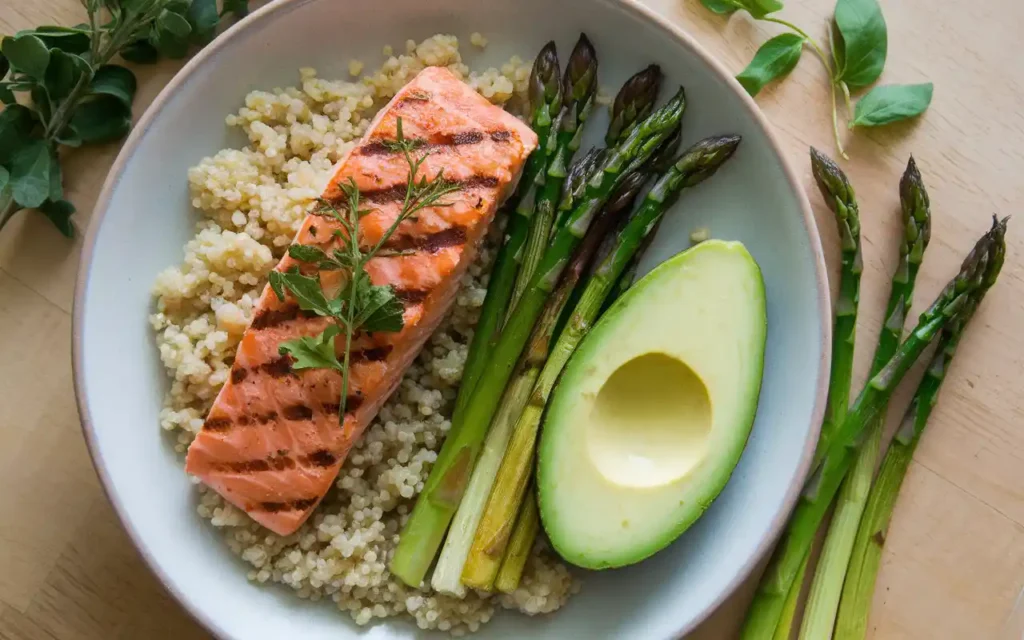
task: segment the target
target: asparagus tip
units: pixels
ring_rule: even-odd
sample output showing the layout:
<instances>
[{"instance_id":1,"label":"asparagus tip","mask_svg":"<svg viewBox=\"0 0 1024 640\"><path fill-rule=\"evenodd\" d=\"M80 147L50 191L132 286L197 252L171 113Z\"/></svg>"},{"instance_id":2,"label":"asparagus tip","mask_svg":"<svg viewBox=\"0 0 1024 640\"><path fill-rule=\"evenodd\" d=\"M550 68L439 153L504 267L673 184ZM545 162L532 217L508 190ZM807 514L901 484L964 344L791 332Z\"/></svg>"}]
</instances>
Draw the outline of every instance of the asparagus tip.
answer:
<instances>
[{"instance_id":1,"label":"asparagus tip","mask_svg":"<svg viewBox=\"0 0 1024 640\"><path fill-rule=\"evenodd\" d=\"M530 77L529 98L532 109L536 110L547 104L557 102L556 97L560 89L560 65L557 53L557 48L554 41L549 41L543 47L534 61Z\"/></svg>"},{"instance_id":2,"label":"asparagus tip","mask_svg":"<svg viewBox=\"0 0 1024 640\"><path fill-rule=\"evenodd\" d=\"M564 73L563 84L563 94L566 98L566 104L570 104L573 100L585 103L594 92L596 88L597 54L595 49L585 33L581 33L579 38L571 54Z\"/></svg>"}]
</instances>

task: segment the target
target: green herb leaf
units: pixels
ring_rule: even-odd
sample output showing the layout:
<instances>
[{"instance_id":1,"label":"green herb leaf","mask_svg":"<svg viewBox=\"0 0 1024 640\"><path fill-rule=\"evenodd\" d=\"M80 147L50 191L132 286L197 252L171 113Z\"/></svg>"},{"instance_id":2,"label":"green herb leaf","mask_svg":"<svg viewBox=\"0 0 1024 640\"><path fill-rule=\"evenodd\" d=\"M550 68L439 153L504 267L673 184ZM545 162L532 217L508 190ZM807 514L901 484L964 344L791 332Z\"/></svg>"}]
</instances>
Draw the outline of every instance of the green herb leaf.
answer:
<instances>
[{"instance_id":1,"label":"green herb leaf","mask_svg":"<svg viewBox=\"0 0 1024 640\"><path fill-rule=\"evenodd\" d=\"M182 16L185 16L190 6L190 0L164 0L164 9Z\"/></svg>"},{"instance_id":2,"label":"green herb leaf","mask_svg":"<svg viewBox=\"0 0 1024 640\"><path fill-rule=\"evenodd\" d=\"M65 200L60 199L56 200L48 200L39 206L39 211L43 213L57 228L62 234L69 238L73 238L75 234L75 230L71 220L71 216L76 210L73 204Z\"/></svg>"},{"instance_id":3,"label":"green herb leaf","mask_svg":"<svg viewBox=\"0 0 1024 640\"><path fill-rule=\"evenodd\" d=\"M52 113L52 104L45 86L42 84L36 84L31 87L30 94L32 100L32 104L38 113L40 118L45 122L50 120Z\"/></svg>"},{"instance_id":4,"label":"green herb leaf","mask_svg":"<svg viewBox=\"0 0 1024 640\"><path fill-rule=\"evenodd\" d=\"M51 100L55 102L61 101L68 95L78 82L83 74L88 72L89 66L87 62L79 56L67 53L59 49L55 49L50 52L50 61L46 71L44 84Z\"/></svg>"},{"instance_id":5,"label":"green herb leaf","mask_svg":"<svg viewBox=\"0 0 1024 640\"><path fill-rule=\"evenodd\" d=\"M186 16L192 28L191 36L193 41L200 45L208 43L214 37L219 21L219 17L215 0L193 0L187 11Z\"/></svg>"},{"instance_id":6,"label":"green herb leaf","mask_svg":"<svg viewBox=\"0 0 1024 640\"><path fill-rule=\"evenodd\" d=\"M750 63L736 78L751 96L756 96L764 86L770 82L788 74L795 68L802 54L804 41L804 37L791 33L784 33L765 42L759 49Z\"/></svg>"},{"instance_id":7,"label":"green herb leaf","mask_svg":"<svg viewBox=\"0 0 1024 640\"><path fill-rule=\"evenodd\" d=\"M836 46L842 51L842 72L835 80L844 82L853 89L865 87L875 82L881 75L887 57L887 27L880 7L877 0L837 0L834 19L842 38Z\"/></svg>"},{"instance_id":8,"label":"green herb leaf","mask_svg":"<svg viewBox=\"0 0 1024 640\"><path fill-rule=\"evenodd\" d=\"M245 17L249 12L248 0L224 0L222 9L221 16L232 14L239 18Z\"/></svg>"},{"instance_id":9,"label":"green herb leaf","mask_svg":"<svg viewBox=\"0 0 1024 640\"><path fill-rule=\"evenodd\" d=\"M4 37L0 45L0 49L12 68L40 81L44 79L50 57L50 53L43 41L33 35L25 35L20 37Z\"/></svg>"},{"instance_id":10,"label":"green herb leaf","mask_svg":"<svg viewBox=\"0 0 1024 640\"><path fill-rule=\"evenodd\" d=\"M44 25L32 30L24 30L17 33L16 38L25 35L33 35L37 37L51 50L60 50L71 54L80 55L90 51L91 41L89 28Z\"/></svg>"},{"instance_id":11,"label":"green herb leaf","mask_svg":"<svg viewBox=\"0 0 1024 640\"><path fill-rule=\"evenodd\" d=\"M155 29L150 38L150 42L160 54L168 58L175 59L179 59L183 58L187 55L189 43L187 38L180 37L170 32Z\"/></svg>"},{"instance_id":12,"label":"green herb leaf","mask_svg":"<svg viewBox=\"0 0 1024 640\"><path fill-rule=\"evenodd\" d=\"M10 175L8 171L4 166L0 166L0 198L4 195L5 191L9 185L10 179Z\"/></svg>"},{"instance_id":13,"label":"green herb leaf","mask_svg":"<svg viewBox=\"0 0 1024 640\"><path fill-rule=\"evenodd\" d=\"M121 48L118 53L124 60L139 64L151 64L156 62L159 58L159 53L154 45L147 39L141 39L130 43Z\"/></svg>"},{"instance_id":14,"label":"green herb leaf","mask_svg":"<svg viewBox=\"0 0 1024 640\"><path fill-rule=\"evenodd\" d=\"M851 128L857 126L867 127L880 126L915 117L924 112L931 103L933 92L933 83L910 85L888 85L876 87L857 102L853 121L850 124Z\"/></svg>"},{"instance_id":15,"label":"green herb leaf","mask_svg":"<svg viewBox=\"0 0 1024 640\"><path fill-rule=\"evenodd\" d=\"M10 167L10 178L12 193L15 201L24 208L35 208L42 204L47 198L49 193L52 167L52 157L50 149L46 142L40 139L35 139L14 152Z\"/></svg>"},{"instance_id":16,"label":"green herb leaf","mask_svg":"<svg viewBox=\"0 0 1024 640\"><path fill-rule=\"evenodd\" d=\"M331 317L336 314L337 308L331 305L325 296L318 276L310 277L302 275L296 267L286 272L271 271L269 278L271 287L280 300L284 299L283 292L288 290L298 303L301 310L312 311L322 316Z\"/></svg>"},{"instance_id":17,"label":"green herb leaf","mask_svg":"<svg viewBox=\"0 0 1024 640\"><path fill-rule=\"evenodd\" d=\"M32 140L37 121L35 116L31 109L19 104L11 104L0 112L0 165L9 165L15 152L26 145Z\"/></svg>"},{"instance_id":18,"label":"green herb leaf","mask_svg":"<svg viewBox=\"0 0 1024 640\"><path fill-rule=\"evenodd\" d=\"M762 19L768 15L779 11L784 8L782 0L742 0L747 11L756 19Z\"/></svg>"},{"instance_id":19,"label":"green herb leaf","mask_svg":"<svg viewBox=\"0 0 1024 640\"><path fill-rule=\"evenodd\" d=\"M101 94L87 97L73 111L69 126L76 139L86 143L97 143L117 140L125 136L131 128L131 112L120 99L110 95Z\"/></svg>"},{"instance_id":20,"label":"green herb leaf","mask_svg":"<svg viewBox=\"0 0 1024 640\"><path fill-rule=\"evenodd\" d=\"M118 99L130 111L137 86L135 75L128 69L118 65L109 64L101 66L97 69L91 83L90 88L91 93L108 95Z\"/></svg>"},{"instance_id":21,"label":"green herb leaf","mask_svg":"<svg viewBox=\"0 0 1024 640\"><path fill-rule=\"evenodd\" d=\"M16 97L14 93L6 86L0 85L0 103L7 105L11 105L16 103Z\"/></svg>"},{"instance_id":22,"label":"green herb leaf","mask_svg":"<svg viewBox=\"0 0 1024 640\"><path fill-rule=\"evenodd\" d=\"M714 13L721 15L729 15L742 8L742 6L733 0L701 0L701 4L706 8Z\"/></svg>"},{"instance_id":23,"label":"green herb leaf","mask_svg":"<svg viewBox=\"0 0 1024 640\"><path fill-rule=\"evenodd\" d=\"M179 14L165 8L158 16L156 20L156 27L159 31L168 33L180 38L186 38L190 35L192 28L185 17Z\"/></svg>"},{"instance_id":24,"label":"green herb leaf","mask_svg":"<svg viewBox=\"0 0 1024 640\"><path fill-rule=\"evenodd\" d=\"M311 337L307 336L281 343L278 350L281 355L290 355L293 360L292 369L324 368L344 371L344 366L337 358L335 346L335 338L340 332L338 325L330 324L320 335Z\"/></svg>"},{"instance_id":25,"label":"green herb leaf","mask_svg":"<svg viewBox=\"0 0 1024 640\"><path fill-rule=\"evenodd\" d=\"M389 285L381 286L369 285L362 288L360 292L359 308L360 312L356 319L356 326L366 331L398 332L404 327L404 306L395 294L393 288Z\"/></svg>"},{"instance_id":26,"label":"green herb leaf","mask_svg":"<svg viewBox=\"0 0 1024 640\"><path fill-rule=\"evenodd\" d=\"M294 244L289 247L288 252L290 256L296 260L303 262L316 263L330 259L324 251L318 247L308 245Z\"/></svg>"},{"instance_id":27,"label":"green herb leaf","mask_svg":"<svg viewBox=\"0 0 1024 640\"><path fill-rule=\"evenodd\" d=\"M6 57L0 52L0 81L4 78L10 69L10 64Z\"/></svg>"}]
</instances>

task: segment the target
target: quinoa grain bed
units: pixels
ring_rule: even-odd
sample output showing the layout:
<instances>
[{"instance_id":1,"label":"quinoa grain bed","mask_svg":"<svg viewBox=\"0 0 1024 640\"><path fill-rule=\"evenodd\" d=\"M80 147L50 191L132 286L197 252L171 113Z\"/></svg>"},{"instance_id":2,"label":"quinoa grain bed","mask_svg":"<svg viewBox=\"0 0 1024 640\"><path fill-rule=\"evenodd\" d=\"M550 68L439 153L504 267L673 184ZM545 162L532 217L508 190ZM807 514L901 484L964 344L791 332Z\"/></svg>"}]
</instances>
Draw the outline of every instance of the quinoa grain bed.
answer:
<instances>
[{"instance_id":1,"label":"quinoa grain bed","mask_svg":"<svg viewBox=\"0 0 1024 640\"><path fill-rule=\"evenodd\" d=\"M498 69L474 73L462 62L457 38L439 34L420 43L406 42L406 54L389 57L379 70L353 82L320 79L313 69L300 69L301 87L250 92L238 113L227 117L227 125L241 128L250 142L244 149L225 149L188 171L193 206L203 215L195 236L186 244L184 263L160 273L155 284L156 311L151 317L161 357L172 381L159 424L173 436L175 449L184 453L228 375L232 358L270 271L283 254L334 165L363 133L376 110L425 66L446 66L497 105L524 97L530 66L516 57ZM200 483L198 514L223 530L229 548L251 566L248 576L252 581L281 583L292 587L299 597L315 600L330 598L359 624L408 612L420 628L445 630L457 634L474 631L491 618L497 605L534 615L555 610L579 587L566 568L539 541L516 593L499 597L471 591L464 600L408 587L390 575L386 564L446 433L469 342L486 290L487 272L495 247L485 245L468 273L448 319L436 331L385 406L349 454L332 490L298 532L283 538L264 529ZM363 68L360 60L348 65L355 75ZM487 41L474 33L473 44L482 48Z\"/></svg>"}]
</instances>

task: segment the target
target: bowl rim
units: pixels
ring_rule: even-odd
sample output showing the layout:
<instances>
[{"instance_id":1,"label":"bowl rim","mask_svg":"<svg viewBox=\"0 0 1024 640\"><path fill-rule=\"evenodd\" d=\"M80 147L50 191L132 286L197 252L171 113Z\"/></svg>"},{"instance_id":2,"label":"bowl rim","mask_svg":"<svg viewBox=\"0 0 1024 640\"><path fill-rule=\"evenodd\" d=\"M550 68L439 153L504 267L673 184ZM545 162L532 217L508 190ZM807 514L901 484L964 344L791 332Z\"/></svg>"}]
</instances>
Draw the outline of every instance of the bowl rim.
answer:
<instances>
[{"instance_id":1,"label":"bowl rim","mask_svg":"<svg viewBox=\"0 0 1024 640\"><path fill-rule=\"evenodd\" d=\"M94 206L83 243L74 293L72 319L72 368L76 401L87 449L105 495L113 507L121 525L149 569L188 614L206 630L219 638L230 637L217 621L192 603L168 578L155 554L148 549L121 500L98 449L96 427L92 421L84 382L83 361L84 298L89 284L96 241L115 189L149 125L163 112L170 97L200 68L213 62L216 54L243 33L281 14L293 11L314 0L272 0L228 28L184 64L160 91L135 124L110 169ZM749 115L764 133L771 149L780 160L785 179L796 194L803 224L807 231L814 260L814 271L823 341L811 424L794 480L787 489L779 509L755 551L724 590L675 634L680 638L697 628L737 591L775 543L799 496L813 456L824 415L828 387L832 340L831 301L827 267L814 213L797 173L784 152L775 130L752 97L743 89L723 63L708 52L680 25L638 0L602 0L615 4L668 34L695 56L732 89Z\"/></svg>"}]
</instances>

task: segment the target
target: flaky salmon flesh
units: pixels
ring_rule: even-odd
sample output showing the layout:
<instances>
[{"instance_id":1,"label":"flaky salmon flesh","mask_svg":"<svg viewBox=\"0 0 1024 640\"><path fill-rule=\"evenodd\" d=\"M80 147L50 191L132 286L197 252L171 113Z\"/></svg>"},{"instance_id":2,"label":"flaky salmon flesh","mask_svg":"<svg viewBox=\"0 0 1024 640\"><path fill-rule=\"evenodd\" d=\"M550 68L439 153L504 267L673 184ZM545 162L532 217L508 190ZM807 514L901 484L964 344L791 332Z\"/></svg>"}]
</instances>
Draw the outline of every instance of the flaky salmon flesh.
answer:
<instances>
[{"instance_id":1,"label":"flaky salmon flesh","mask_svg":"<svg viewBox=\"0 0 1024 640\"><path fill-rule=\"evenodd\" d=\"M281 536L293 533L306 519L332 485L347 454L395 388L429 336L448 311L500 203L508 196L538 139L531 129L507 112L491 104L445 68L427 67L406 85L374 118L362 140L338 164L322 198L343 204L347 199L339 186L353 180L360 192L361 208L371 212L360 219L361 245L374 246L401 213L410 169L404 155L386 142L396 140L399 118L404 138L419 141L413 155L425 157L416 178L443 176L460 187L440 200L442 205L423 209L401 224L379 254L364 267L374 285L392 285L404 307L404 327L400 332L359 334L351 349L350 380L343 421L338 418L343 374L331 369L293 369L291 356L278 353L281 342L319 334L333 321L302 311L290 294L282 303L268 286L263 290L251 322L238 347L228 382L222 387L200 431L187 452L186 470L265 527ZM293 242L330 251L342 242L334 233L341 225L332 217L315 212L307 215ZM275 268L283 272L300 265L305 273L316 273L315 266L299 263L287 254ZM325 284L343 275L326 271L320 273ZM343 340L337 340L338 356L343 357Z\"/></svg>"}]
</instances>

